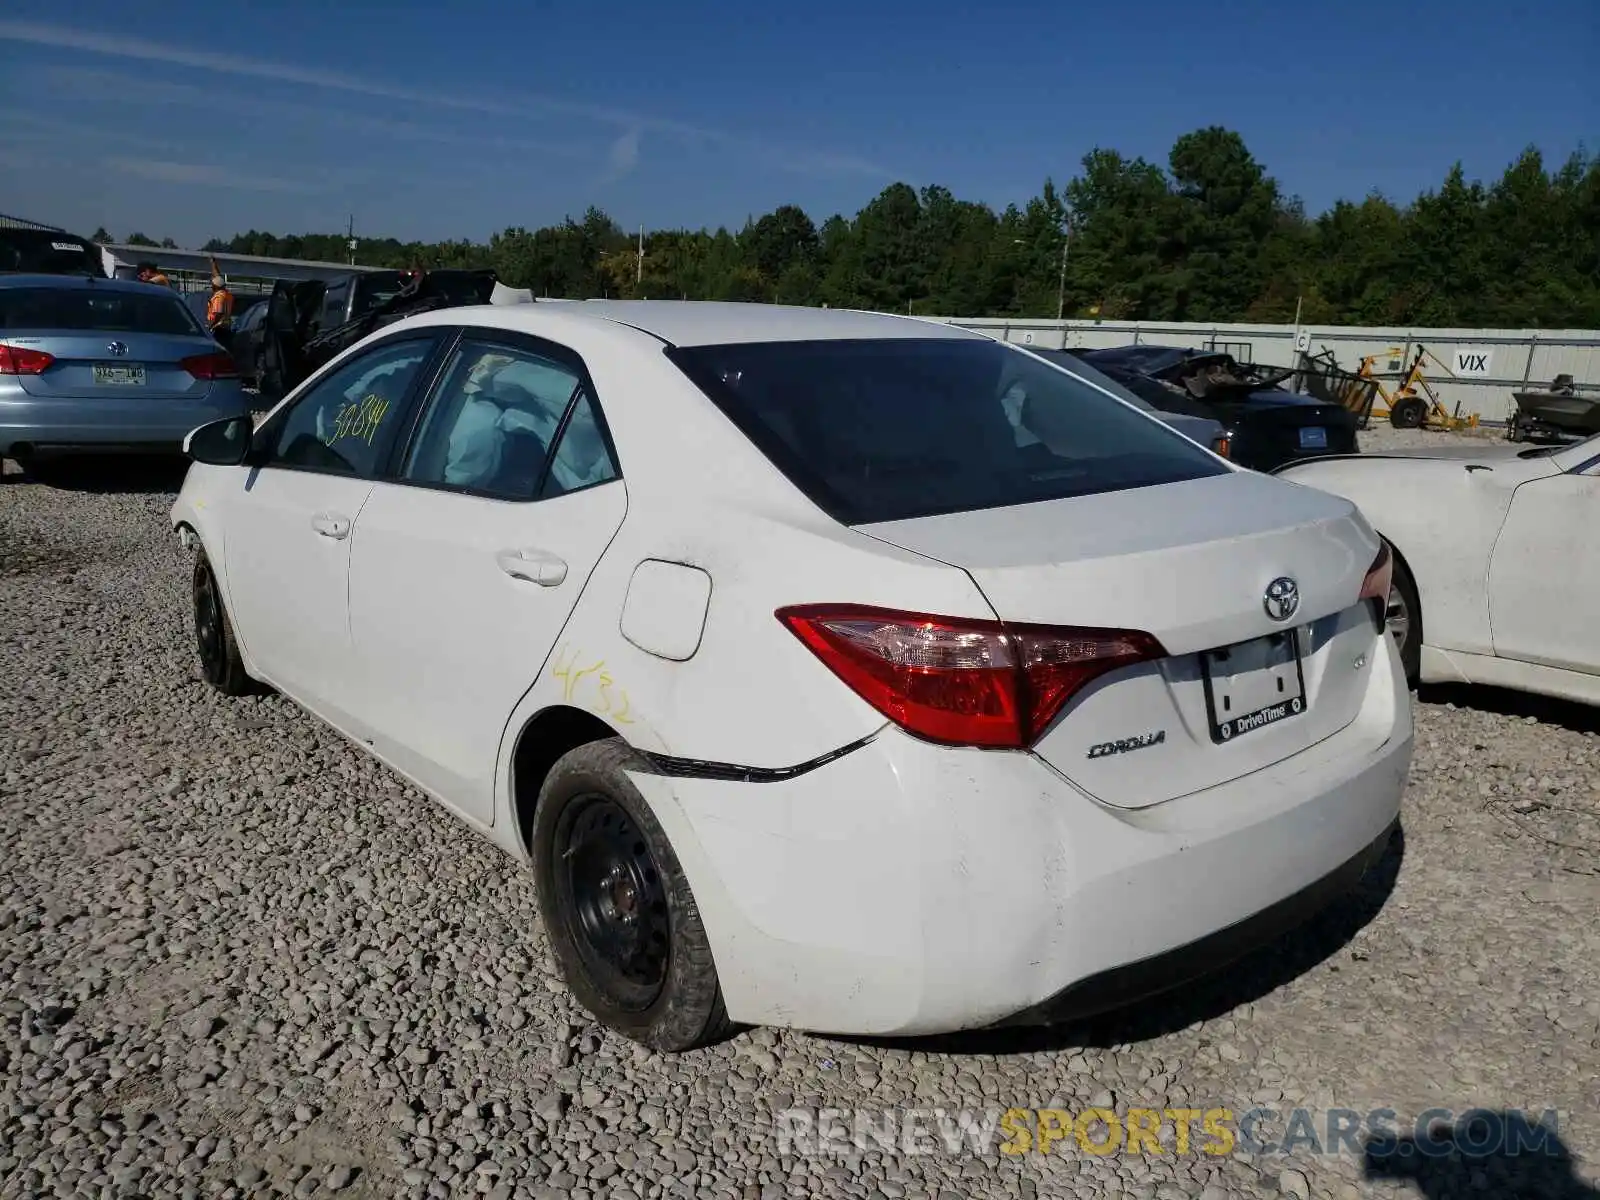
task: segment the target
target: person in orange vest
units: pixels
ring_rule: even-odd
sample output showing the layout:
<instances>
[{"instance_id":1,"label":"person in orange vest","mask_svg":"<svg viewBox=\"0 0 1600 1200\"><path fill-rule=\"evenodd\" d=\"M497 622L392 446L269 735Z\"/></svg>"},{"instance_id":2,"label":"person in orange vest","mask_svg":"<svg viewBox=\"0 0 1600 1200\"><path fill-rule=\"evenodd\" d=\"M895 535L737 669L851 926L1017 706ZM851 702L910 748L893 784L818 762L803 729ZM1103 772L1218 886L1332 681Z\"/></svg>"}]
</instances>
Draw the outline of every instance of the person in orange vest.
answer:
<instances>
[{"instance_id":1,"label":"person in orange vest","mask_svg":"<svg viewBox=\"0 0 1600 1200\"><path fill-rule=\"evenodd\" d=\"M231 336L231 325L234 312L234 297L227 288L223 277L214 258L211 258L213 292L208 302L206 314L207 328L217 340L223 341Z\"/></svg>"}]
</instances>

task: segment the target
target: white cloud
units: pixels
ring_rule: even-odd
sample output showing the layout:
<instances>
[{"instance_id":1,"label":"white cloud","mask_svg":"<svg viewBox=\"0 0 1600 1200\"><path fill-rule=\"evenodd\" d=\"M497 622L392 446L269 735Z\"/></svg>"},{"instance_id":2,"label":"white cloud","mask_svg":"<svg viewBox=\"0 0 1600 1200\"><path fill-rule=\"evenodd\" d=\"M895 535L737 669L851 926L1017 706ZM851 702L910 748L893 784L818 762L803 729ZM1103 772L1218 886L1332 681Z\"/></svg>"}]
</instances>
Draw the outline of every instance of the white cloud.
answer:
<instances>
[{"instance_id":1,"label":"white cloud","mask_svg":"<svg viewBox=\"0 0 1600 1200\"><path fill-rule=\"evenodd\" d=\"M642 132L635 128L625 132L614 141L608 154L608 167L605 182L617 182L633 171L639 162Z\"/></svg>"},{"instance_id":2,"label":"white cloud","mask_svg":"<svg viewBox=\"0 0 1600 1200\"><path fill-rule=\"evenodd\" d=\"M670 135L688 143L712 143L745 151L781 169L812 175L856 175L883 178L892 174L875 164L855 156L812 152L777 145L767 140L703 127L668 118L545 95L508 93L502 98L451 95L365 80L344 73L183 47L143 38L101 33L42 23L0 19L0 41L29 44L337 91L461 111L521 117L538 110L620 127L625 131L613 146L613 154L632 132L652 131Z\"/></svg>"},{"instance_id":3,"label":"white cloud","mask_svg":"<svg viewBox=\"0 0 1600 1200\"><path fill-rule=\"evenodd\" d=\"M118 172L154 181L252 192L313 193L326 190L324 186L303 180L242 174L230 167L152 159L113 157L104 160L107 167Z\"/></svg>"}]
</instances>

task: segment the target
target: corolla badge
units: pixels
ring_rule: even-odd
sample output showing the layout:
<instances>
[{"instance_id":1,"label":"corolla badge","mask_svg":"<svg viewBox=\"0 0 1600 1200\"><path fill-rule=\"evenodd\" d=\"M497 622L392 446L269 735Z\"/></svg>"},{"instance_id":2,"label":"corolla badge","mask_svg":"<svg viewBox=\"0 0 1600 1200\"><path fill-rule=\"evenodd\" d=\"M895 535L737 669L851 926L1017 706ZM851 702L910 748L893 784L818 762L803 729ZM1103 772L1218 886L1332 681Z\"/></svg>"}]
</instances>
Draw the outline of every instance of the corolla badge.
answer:
<instances>
[{"instance_id":1,"label":"corolla badge","mask_svg":"<svg viewBox=\"0 0 1600 1200\"><path fill-rule=\"evenodd\" d=\"M1300 601L1297 583L1290 577L1278 577L1269 583L1264 593L1263 604L1265 611L1270 618L1276 621L1285 621L1294 616L1298 609Z\"/></svg>"}]
</instances>

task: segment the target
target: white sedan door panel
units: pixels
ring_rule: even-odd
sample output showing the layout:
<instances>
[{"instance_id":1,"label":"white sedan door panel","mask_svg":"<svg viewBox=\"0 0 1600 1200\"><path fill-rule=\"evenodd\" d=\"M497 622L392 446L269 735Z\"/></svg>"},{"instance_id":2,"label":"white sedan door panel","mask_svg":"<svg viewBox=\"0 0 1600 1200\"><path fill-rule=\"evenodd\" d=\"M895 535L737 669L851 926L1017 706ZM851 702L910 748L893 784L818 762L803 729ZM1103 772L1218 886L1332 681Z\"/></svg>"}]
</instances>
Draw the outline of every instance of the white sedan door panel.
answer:
<instances>
[{"instance_id":1,"label":"white sedan door panel","mask_svg":"<svg viewBox=\"0 0 1600 1200\"><path fill-rule=\"evenodd\" d=\"M1600 524L1600 475L1559 474L1527 482L1518 487L1493 552L1487 577L1496 657L1600 675Z\"/></svg>"},{"instance_id":2,"label":"white sedan door panel","mask_svg":"<svg viewBox=\"0 0 1600 1200\"><path fill-rule=\"evenodd\" d=\"M230 598L236 633L255 667L271 684L343 728L353 718L345 685L354 673L346 602L351 532L373 487L371 480L269 468L246 475L241 471L242 493L230 507L225 553Z\"/></svg>"},{"instance_id":3,"label":"white sedan door panel","mask_svg":"<svg viewBox=\"0 0 1600 1200\"><path fill-rule=\"evenodd\" d=\"M374 732L376 748L397 767L476 821L492 824L496 757L507 718L537 678L591 571L624 518L628 499L621 481L529 505L394 484L378 484L362 513L351 562L350 607L354 649L361 665L361 710Z\"/></svg>"},{"instance_id":4,"label":"white sedan door panel","mask_svg":"<svg viewBox=\"0 0 1600 1200\"><path fill-rule=\"evenodd\" d=\"M348 599L361 705L380 755L475 822L493 824L497 755L507 720L536 679L599 558L623 522L628 500L581 362L562 348L468 330L444 367L395 482L379 482L364 507L353 541Z\"/></svg>"}]
</instances>

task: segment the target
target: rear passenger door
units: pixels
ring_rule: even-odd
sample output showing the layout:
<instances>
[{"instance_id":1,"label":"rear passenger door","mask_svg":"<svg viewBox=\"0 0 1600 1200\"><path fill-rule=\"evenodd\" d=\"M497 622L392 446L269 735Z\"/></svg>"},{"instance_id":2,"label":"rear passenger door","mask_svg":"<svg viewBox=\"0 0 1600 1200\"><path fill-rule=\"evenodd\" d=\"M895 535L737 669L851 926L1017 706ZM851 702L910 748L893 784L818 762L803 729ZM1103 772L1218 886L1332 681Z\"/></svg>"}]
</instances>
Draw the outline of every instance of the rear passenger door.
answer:
<instances>
[{"instance_id":1,"label":"rear passenger door","mask_svg":"<svg viewBox=\"0 0 1600 1200\"><path fill-rule=\"evenodd\" d=\"M623 520L627 497L593 385L579 356L565 348L504 331L466 330L448 354L434 391L421 407L394 476L376 485L363 507L353 542L349 591L353 642L362 689L361 710L374 732L376 748L403 771L473 820L493 823L496 755L509 715L535 680L594 566Z\"/></svg>"}]
</instances>

